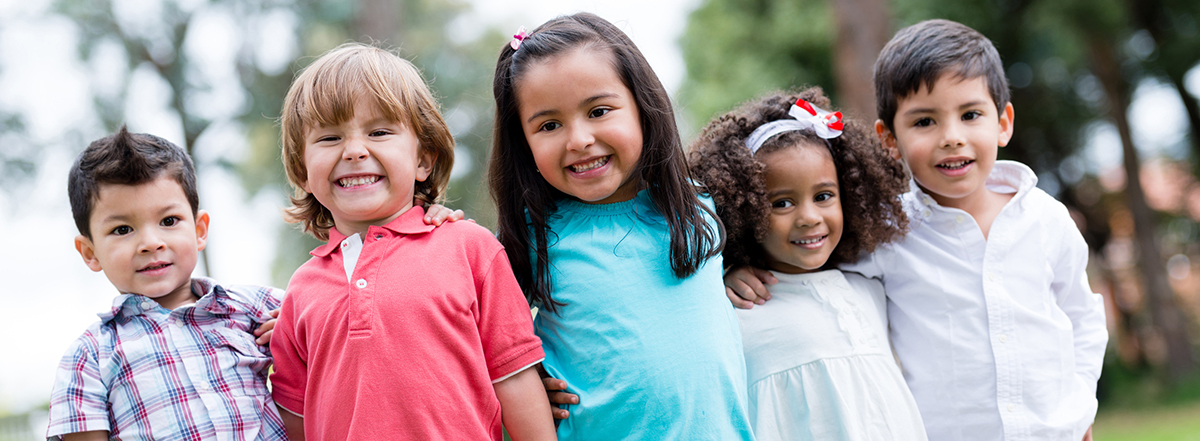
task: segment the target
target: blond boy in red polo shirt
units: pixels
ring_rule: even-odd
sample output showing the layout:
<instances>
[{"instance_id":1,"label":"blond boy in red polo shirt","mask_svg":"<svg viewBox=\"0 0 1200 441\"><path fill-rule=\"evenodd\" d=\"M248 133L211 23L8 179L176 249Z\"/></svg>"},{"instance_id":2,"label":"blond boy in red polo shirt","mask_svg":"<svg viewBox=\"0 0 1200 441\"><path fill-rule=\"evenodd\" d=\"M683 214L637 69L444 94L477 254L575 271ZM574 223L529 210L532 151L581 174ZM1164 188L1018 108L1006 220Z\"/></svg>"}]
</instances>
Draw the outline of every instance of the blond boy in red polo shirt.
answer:
<instances>
[{"instance_id":1,"label":"blond boy in red polo shirt","mask_svg":"<svg viewBox=\"0 0 1200 441\"><path fill-rule=\"evenodd\" d=\"M544 358L539 339L534 335L530 313L501 246L488 230L469 222L448 223L436 228L423 222L424 209L413 206L414 197L428 203L436 201L449 180L454 143L430 93L414 66L390 52L356 43L330 50L296 78L285 100L282 119L284 166L296 192L287 215L319 239L327 240L293 276L271 344L276 364L272 390L291 438L327 440L376 439L501 440L501 422L513 439L554 439L554 429L545 392L533 366Z\"/></svg>"}]
</instances>

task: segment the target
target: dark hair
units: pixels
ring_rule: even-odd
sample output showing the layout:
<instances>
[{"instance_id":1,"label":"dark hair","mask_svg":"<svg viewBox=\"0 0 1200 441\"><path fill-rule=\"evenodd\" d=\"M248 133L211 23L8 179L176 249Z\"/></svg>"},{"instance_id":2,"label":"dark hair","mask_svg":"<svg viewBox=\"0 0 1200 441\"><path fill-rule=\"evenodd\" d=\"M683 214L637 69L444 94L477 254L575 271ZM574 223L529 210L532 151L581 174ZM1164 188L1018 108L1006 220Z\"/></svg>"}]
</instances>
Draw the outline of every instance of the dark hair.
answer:
<instances>
[{"instance_id":1,"label":"dark hair","mask_svg":"<svg viewBox=\"0 0 1200 441\"><path fill-rule=\"evenodd\" d=\"M390 51L360 43L347 43L330 50L304 69L293 82L285 98L281 117L282 157L288 179L294 190L290 207L285 210L285 221L301 224L305 231L322 241L328 240L328 230L334 226L332 213L303 188L308 175L304 157L305 145L304 138L305 130L325 125L339 125L353 117L355 102L360 99L368 100L389 120L403 124L414 133L422 149L434 158L431 172L427 180L415 182L414 197L428 204L440 201L449 182L454 158L454 141L430 90L413 64Z\"/></svg>"},{"instance_id":2,"label":"dark hair","mask_svg":"<svg viewBox=\"0 0 1200 441\"><path fill-rule=\"evenodd\" d=\"M610 54L613 68L632 94L638 108L644 144L634 175L648 191L655 206L667 221L670 234L671 268L678 278L690 276L708 259L719 254L723 239L721 229L710 226L701 211L710 211L701 204L691 182L668 94L639 50L625 34L609 22L592 14L580 13L550 20L529 33L516 51L505 43L498 58L493 88L497 108L489 170L490 191L497 204L498 223L497 236L505 248L517 279L528 299L553 312L559 303L551 299L552 283L549 273L547 216L557 210L556 200L569 197L549 185L536 170L533 157L521 126L515 84L530 64L577 48L586 48ZM535 251L536 259L531 261L530 249Z\"/></svg>"},{"instance_id":3,"label":"dark hair","mask_svg":"<svg viewBox=\"0 0 1200 441\"><path fill-rule=\"evenodd\" d=\"M990 94L998 110L1002 110L1009 101L1009 88L999 54L990 40L970 27L949 20L935 19L920 22L900 30L881 51L874 68L874 81L878 116L890 130L894 131L893 123L899 100L917 92L922 85L931 91L940 76L949 71L961 79L968 80L983 76L986 80Z\"/></svg>"},{"instance_id":4,"label":"dark hair","mask_svg":"<svg viewBox=\"0 0 1200 441\"><path fill-rule=\"evenodd\" d=\"M765 185L766 164L757 159L770 152L809 145L827 147L832 157L838 178L844 223L842 238L824 267L832 268L839 264L855 261L864 253L873 251L879 244L894 241L902 237L908 225L900 197L908 188L906 175L900 162L890 157L867 128L855 120L845 120L843 134L825 141L810 129L781 133L766 140L755 155L745 145L747 137L758 127L769 122L790 118L788 111L799 97L818 107L832 111L820 88L814 87L797 92L774 92L747 103L711 121L691 147L690 158L692 173L714 200L718 214L726 227L728 239L724 252L724 263L729 267L747 265L766 267L766 255L760 243L767 231L770 208Z\"/></svg>"},{"instance_id":5,"label":"dark hair","mask_svg":"<svg viewBox=\"0 0 1200 441\"><path fill-rule=\"evenodd\" d=\"M183 149L164 139L150 134L130 133L123 125L118 132L92 142L76 159L69 173L68 182L68 192L75 224L80 233L91 239L90 217L99 198L100 186L104 184L135 185L150 182L166 174L180 185L190 205L194 217L198 211L198 196L195 181L195 173L192 161Z\"/></svg>"}]
</instances>

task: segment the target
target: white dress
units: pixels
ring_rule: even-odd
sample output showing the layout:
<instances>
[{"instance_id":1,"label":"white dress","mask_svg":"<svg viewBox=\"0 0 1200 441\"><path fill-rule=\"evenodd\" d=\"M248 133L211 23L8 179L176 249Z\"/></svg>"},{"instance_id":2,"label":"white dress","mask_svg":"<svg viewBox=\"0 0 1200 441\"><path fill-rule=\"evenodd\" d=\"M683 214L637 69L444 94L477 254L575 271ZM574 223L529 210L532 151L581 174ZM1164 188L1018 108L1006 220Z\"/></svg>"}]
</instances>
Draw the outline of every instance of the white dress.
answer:
<instances>
[{"instance_id":1,"label":"white dress","mask_svg":"<svg viewBox=\"0 0 1200 441\"><path fill-rule=\"evenodd\" d=\"M742 331L749 386L749 412L756 439L760 441L781 440L927 440L924 428L914 400L895 361L888 340L885 296L882 285L876 280L836 269L806 274L773 273L780 283L770 286L772 300L748 310L737 310Z\"/></svg>"}]
</instances>

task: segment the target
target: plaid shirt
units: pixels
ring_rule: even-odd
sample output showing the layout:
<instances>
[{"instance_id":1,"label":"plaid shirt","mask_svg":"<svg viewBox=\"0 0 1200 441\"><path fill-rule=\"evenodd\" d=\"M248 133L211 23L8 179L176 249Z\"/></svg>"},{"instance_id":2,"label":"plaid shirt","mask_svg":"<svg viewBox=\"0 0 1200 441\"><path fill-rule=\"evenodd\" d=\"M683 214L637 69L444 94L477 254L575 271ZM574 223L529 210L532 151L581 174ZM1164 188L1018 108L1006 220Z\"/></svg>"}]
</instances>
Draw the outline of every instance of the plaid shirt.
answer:
<instances>
[{"instance_id":1,"label":"plaid shirt","mask_svg":"<svg viewBox=\"0 0 1200 441\"><path fill-rule=\"evenodd\" d=\"M198 302L169 311L143 295L123 294L114 299L112 311L99 314L101 319L76 340L60 362L50 404L47 438L56 439L63 434L107 429L111 438L189 440L287 440L286 434L265 382L271 360L268 350L255 344L252 331L269 318L268 312L280 306L283 292L273 288L250 286L221 287L213 279L192 279L192 291L201 295Z\"/></svg>"}]
</instances>

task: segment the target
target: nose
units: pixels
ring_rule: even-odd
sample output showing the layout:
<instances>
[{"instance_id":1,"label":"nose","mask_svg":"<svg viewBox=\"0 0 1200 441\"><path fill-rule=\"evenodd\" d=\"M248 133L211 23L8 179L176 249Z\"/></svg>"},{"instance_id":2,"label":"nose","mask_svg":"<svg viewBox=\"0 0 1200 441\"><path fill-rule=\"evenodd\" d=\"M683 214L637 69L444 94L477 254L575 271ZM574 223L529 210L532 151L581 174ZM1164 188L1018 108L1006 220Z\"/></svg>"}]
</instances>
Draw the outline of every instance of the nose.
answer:
<instances>
[{"instance_id":1,"label":"nose","mask_svg":"<svg viewBox=\"0 0 1200 441\"><path fill-rule=\"evenodd\" d=\"M817 226L822 222L822 218L818 209L815 204L810 202L801 204L797 208L797 212L795 220L795 225L798 227L805 227L805 228Z\"/></svg>"},{"instance_id":2,"label":"nose","mask_svg":"<svg viewBox=\"0 0 1200 441\"><path fill-rule=\"evenodd\" d=\"M951 122L943 125L941 146L944 148L955 148L965 146L965 137L961 126L956 122Z\"/></svg>"},{"instance_id":3,"label":"nose","mask_svg":"<svg viewBox=\"0 0 1200 441\"><path fill-rule=\"evenodd\" d=\"M577 151L581 151L595 143L595 137L587 124L574 124L574 127L570 129L567 147L568 150Z\"/></svg>"},{"instance_id":4,"label":"nose","mask_svg":"<svg viewBox=\"0 0 1200 441\"><path fill-rule=\"evenodd\" d=\"M370 155L368 150L365 146L365 141L358 137L349 137L346 141L343 151L342 159L351 162L361 161L367 159Z\"/></svg>"},{"instance_id":5,"label":"nose","mask_svg":"<svg viewBox=\"0 0 1200 441\"><path fill-rule=\"evenodd\" d=\"M141 234L141 240L139 250L140 253L148 253L164 249L165 247L165 243L160 236L151 231L146 231Z\"/></svg>"}]
</instances>

